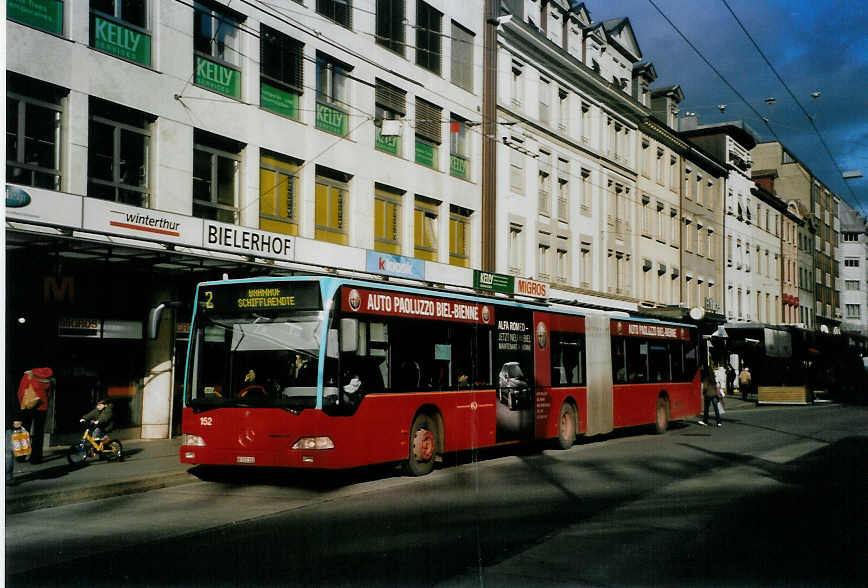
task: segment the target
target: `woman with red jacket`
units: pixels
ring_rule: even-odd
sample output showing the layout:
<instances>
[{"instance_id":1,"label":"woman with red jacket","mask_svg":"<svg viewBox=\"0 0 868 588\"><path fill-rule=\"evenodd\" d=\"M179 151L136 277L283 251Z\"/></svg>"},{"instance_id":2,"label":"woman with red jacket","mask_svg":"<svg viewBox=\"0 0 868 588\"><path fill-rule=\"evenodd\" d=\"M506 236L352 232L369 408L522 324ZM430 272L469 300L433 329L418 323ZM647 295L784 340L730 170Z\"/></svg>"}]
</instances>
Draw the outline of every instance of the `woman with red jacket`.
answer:
<instances>
[{"instance_id":1,"label":"woman with red jacket","mask_svg":"<svg viewBox=\"0 0 868 588\"><path fill-rule=\"evenodd\" d=\"M53 389L53 372L51 368L45 367L28 370L24 374L20 382L18 392L18 399L25 428L30 432L32 451L31 449L30 462L36 464L42 462L44 430L48 407L49 398Z\"/></svg>"}]
</instances>

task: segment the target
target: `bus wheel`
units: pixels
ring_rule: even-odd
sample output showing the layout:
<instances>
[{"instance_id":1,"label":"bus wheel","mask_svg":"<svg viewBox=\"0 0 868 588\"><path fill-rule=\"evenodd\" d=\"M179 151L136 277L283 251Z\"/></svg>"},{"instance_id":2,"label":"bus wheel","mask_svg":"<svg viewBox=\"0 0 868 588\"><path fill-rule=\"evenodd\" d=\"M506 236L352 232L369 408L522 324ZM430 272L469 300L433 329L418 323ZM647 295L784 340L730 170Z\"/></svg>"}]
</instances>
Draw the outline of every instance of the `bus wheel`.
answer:
<instances>
[{"instance_id":1,"label":"bus wheel","mask_svg":"<svg viewBox=\"0 0 868 588\"><path fill-rule=\"evenodd\" d=\"M561 406L561 412L558 418L558 446L562 449L568 449L573 446L576 440L576 407L568 402L564 402Z\"/></svg>"},{"instance_id":2,"label":"bus wheel","mask_svg":"<svg viewBox=\"0 0 868 588\"><path fill-rule=\"evenodd\" d=\"M657 401L656 407L655 430L657 434L663 434L667 430L669 422L669 406L668 401L664 396L660 396Z\"/></svg>"},{"instance_id":3,"label":"bus wheel","mask_svg":"<svg viewBox=\"0 0 868 588\"><path fill-rule=\"evenodd\" d=\"M407 472L413 476L421 476L430 473L433 469L438 443L434 419L424 414L420 414L414 419L409 438L409 458L407 464Z\"/></svg>"}]
</instances>

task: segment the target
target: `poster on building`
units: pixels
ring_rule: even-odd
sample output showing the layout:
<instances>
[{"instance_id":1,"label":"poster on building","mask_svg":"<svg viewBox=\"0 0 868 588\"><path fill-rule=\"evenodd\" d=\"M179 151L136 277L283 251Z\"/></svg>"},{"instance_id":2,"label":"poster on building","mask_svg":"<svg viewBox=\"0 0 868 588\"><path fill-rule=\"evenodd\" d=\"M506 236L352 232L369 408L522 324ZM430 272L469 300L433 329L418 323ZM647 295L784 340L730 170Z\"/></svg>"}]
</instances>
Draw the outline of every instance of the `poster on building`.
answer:
<instances>
[{"instance_id":1,"label":"poster on building","mask_svg":"<svg viewBox=\"0 0 868 588\"><path fill-rule=\"evenodd\" d=\"M82 228L97 232L180 245L202 246L202 219L150 209L142 208L94 198L84 198Z\"/></svg>"},{"instance_id":2,"label":"poster on building","mask_svg":"<svg viewBox=\"0 0 868 588\"><path fill-rule=\"evenodd\" d=\"M18 220L26 222L77 229L82 228L82 197L65 193L28 186L19 186L11 184L6 184L5 213L6 220Z\"/></svg>"}]
</instances>

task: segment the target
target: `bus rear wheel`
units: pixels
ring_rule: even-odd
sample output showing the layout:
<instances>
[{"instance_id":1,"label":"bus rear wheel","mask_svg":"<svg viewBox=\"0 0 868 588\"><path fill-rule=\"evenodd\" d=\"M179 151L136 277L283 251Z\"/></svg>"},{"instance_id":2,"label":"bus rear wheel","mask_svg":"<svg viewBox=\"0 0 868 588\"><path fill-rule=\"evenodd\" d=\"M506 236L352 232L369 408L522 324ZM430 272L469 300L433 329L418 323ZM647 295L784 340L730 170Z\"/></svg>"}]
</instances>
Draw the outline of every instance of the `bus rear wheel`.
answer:
<instances>
[{"instance_id":1,"label":"bus rear wheel","mask_svg":"<svg viewBox=\"0 0 868 588\"><path fill-rule=\"evenodd\" d=\"M420 414L414 419L409 436L409 456L406 469L411 476L420 476L428 474L433 470L438 444L436 425L433 418L424 414Z\"/></svg>"},{"instance_id":2,"label":"bus rear wheel","mask_svg":"<svg viewBox=\"0 0 868 588\"><path fill-rule=\"evenodd\" d=\"M557 441L560 449L568 449L574 444L576 436L577 428L576 409L570 402L564 402L561 407L558 422L558 434Z\"/></svg>"},{"instance_id":3,"label":"bus rear wheel","mask_svg":"<svg viewBox=\"0 0 868 588\"><path fill-rule=\"evenodd\" d=\"M657 434L663 434L668 429L669 419L669 405L668 401L664 396L660 396L657 401L656 407L655 430Z\"/></svg>"}]
</instances>

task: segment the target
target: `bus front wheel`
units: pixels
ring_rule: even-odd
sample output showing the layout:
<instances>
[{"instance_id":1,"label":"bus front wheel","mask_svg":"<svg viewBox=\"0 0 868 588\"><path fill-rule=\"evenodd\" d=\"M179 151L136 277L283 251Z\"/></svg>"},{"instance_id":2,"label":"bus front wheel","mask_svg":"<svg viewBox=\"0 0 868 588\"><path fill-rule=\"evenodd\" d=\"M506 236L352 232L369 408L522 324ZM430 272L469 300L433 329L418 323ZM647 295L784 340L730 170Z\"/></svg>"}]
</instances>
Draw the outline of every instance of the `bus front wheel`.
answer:
<instances>
[{"instance_id":1,"label":"bus front wheel","mask_svg":"<svg viewBox=\"0 0 868 588\"><path fill-rule=\"evenodd\" d=\"M433 418L424 414L420 414L414 419L409 438L409 458L407 464L407 472L413 476L420 476L428 474L433 470L438 444L436 424Z\"/></svg>"},{"instance_id":2,"label":"bus front wheel","mask_svg":"<svg viewBox=\"0 0 868 588\"><path fill-rule=\"evenodd\" d=\"M574 443L576 436L577 428L576 409L570 402L564 402L561 407L558 422L558 435L557 440L559 448L565 450L570 448Z\"/></svg>"}]
</instances>

